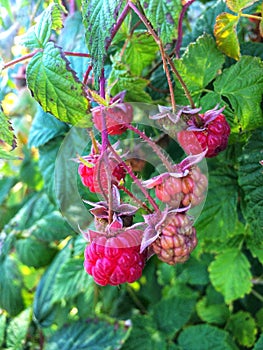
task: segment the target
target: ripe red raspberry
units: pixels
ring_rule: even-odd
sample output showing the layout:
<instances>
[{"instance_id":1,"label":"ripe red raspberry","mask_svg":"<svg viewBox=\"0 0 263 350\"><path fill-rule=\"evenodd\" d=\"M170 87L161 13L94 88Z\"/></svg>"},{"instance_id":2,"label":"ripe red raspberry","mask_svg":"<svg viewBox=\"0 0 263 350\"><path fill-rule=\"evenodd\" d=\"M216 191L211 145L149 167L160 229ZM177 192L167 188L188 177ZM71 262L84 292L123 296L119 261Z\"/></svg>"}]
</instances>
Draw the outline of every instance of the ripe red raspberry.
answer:
<instances>
[{"instance_id":1,"label":"ripe red raspberry","mask_svg":"<svg viewBox=\"0 0 263 350\"><path fill-rule=\"evenodd\" d=\"M171 265L184 262L188 259L190 254L197 245L196 231L192 224L190 217L185 214L181 213L169 213L159 229L160 234L158 238L152 243L151 247L161 261L163 261Z\"/></svg>"},{"instance_id":2,"label":"ripe red raspberry","mask_svg":"<svg viewBox=\"0 0 263 350\"><path fill-rule=\"evenodd\" d=\"M85 165L84 163L80 163L78 168L78 172L81 178L82 182L84 186L88 187L91 192L102 193L102 188L107 194L108 184L107 177L107 173L104 162L99 154L90 154L90 155L83 157L84 161L89 165ZM111 172L112 183L118 185L119 182L125 178L126 173L123 167L118 164L117 160L113 158L109 158L108 160L110 167L109 171Z\"/></svg>"},{"instance_id":3,"label":"ripe red raspberry","mask_svg":"<svg viewBox=\"0 0 263 350\"><path fill-rule=\"evenodd\" d=\"M101 236L94 239L85 249L85 258L84 265L86 272L92 276L97 284L104 286L109 285L115 286L126 282L131 283L135 281L141 277L143 269L145 265L146 255L145 253L140 253L140 246L142 231L133 229L123 231L116 236L112 237Z\"/></svg>"},{"instance_id":4,"label":"ripe red raspberry","mask_svg":"<svg viewBox=\"0 0 263 350\"><path fill-rule=\"evenodd\" d=\"M131 105L127 103L119 103L111 107L112 106L106 107L100 106L96 107L92 110L93 120L95 127L101 132L103 129L103 117L102 113L104 113L106 121L106 125L108 134L113 135L118 135L122 133L127 130L127 126L125 125L131 122L133 118L133 110Z\"/></svg>"},{"instance_id":5,"label":"ripe red raspberry","mask_svg":"<svg viewBox=\"0 0 263 350\"><path fill-rule=\"evenodd\" d=\"M190 127L186 130L181 131L177 135L178 141L181 146L187 154L197 154L207 149L206 157L208 158L216 156L220 152L226 149L228 143L228 139L230 134L230 128L228 124L224 115L220 113L222 109L218 110L214 110L208 111L204 114L198 114L198 121L196 118L192 119L189 123Z\"/></svg>"}]
</instances>

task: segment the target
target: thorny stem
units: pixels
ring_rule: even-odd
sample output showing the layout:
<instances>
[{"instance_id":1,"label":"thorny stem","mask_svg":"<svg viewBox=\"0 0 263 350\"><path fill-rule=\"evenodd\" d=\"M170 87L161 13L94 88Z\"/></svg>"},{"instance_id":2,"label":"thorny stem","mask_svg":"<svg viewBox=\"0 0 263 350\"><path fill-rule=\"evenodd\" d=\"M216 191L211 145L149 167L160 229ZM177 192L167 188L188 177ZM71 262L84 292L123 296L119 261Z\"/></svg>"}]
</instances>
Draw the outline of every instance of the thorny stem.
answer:
<instances>
[{"instance_id":1,"label":"thorny stem","mask_svg":"<svg viewBox=\"0 0 263 350\"><path fill-rule=\"evenodd\" d=\"M176 76L185 92L185 94L188 99L190 103L192 108L195 108L195 105L193 101L189 91L180 74L175 67L175 66L172 60L168 54L164 52L164 56L165 58L168 62L173 72ZM160 40L158 36L155 32L151 25L151 24L147 19L138 9L132 2L128 2L129 5L132 9L138 16L144 24L158 45L161 52L160 44Z\"/></svg>"},{"instance_id":2,"label":"thorny stem","mask_svg":"<svg viewBox=\"0 0 263 350\"><path fill-rule=\"evenodd\" d=\"M166 57L167 56L163 48L162 42L152 27L150 22L147 19L133 3L129 1L128 3L130 7L137 15L144 24L154 39L158 46L160 51L163 63L163 67L166 75L170 93L173 111L175 111L176 107L173 88L172 84L169 70L167 66Z\"/></svg>"},{"instance_id":3,"label":"thorny stem","mask_svg":"<svg viewBox=\"0 0 263 350\"><path fill-rule=\"evenodd\" d=\"M10 67L16 64L29 59L31 58L37 53L41 51L41 49L38 49L26 55L22 56L18 58L8 62L5 65L4 63L3 69L9 68Z\"/></svg>"},{"instance_id":4,"label":"thorny stem","mask_svg":"<svg viewBox=\"0 0 263 350\"><path fill-rule=\"evenodd\" d=\"M110 168L107 149L109 144L108 136L108 132L107 128L106 121L105 111L101 105L100 110L101 108L102 126L102 130L101 134L102 142L102 148L101 152L102 156L101 160L103 160L105 165L105 169L107 177L108 196L106 198L108 199L109 211L109 225L112 221L113 217L113 213L112 206L113 208L112 188L111 177ZM100 96L105 99L105 82L106 82L104 74L104 69L101 70L100 83ZM99 170L98 175L100 175L100 171ZM100 183L100 179L98 179L99 184ZM103 190L104 194L106 193Z\"/></svg>"},{"instance_id":5,"label":"thorny stem","mask_svg":"<svg viewBox=\"0 0 263 350\"><path fill-rule=\"evenodd\" d=\"M88 81L89 75L92 69L92 65L89 65L84 75L83 80L83 84L86 85Z\"/></svg>"},{"instance_id":6,"label":"thorny stem","mask_svg":"<svg viewBox=\"0 0 263 350\"><path fill-rule=\"evenodd\" d=\"M195 0L190 0L184 5L183 6L182 10L179 17L178 24L178 36L175 49L176 57L179 58L180 58L180 50L182 42L183 30L183 19L186 12L188 8Z\"/></svg>"},{"instance_id":7,"label":"thorny stem","mask_svg":"<svg viewBox=\"0 0 263 350\"><path fill-rule=\"evenodd\" d=\"M147 212L152 213L152 210L142 201L138 198L130 191L124 186L119 186L119 189L123 190L123 191L131 197L134 201L138 203L140 207L144 208Z\"/></svg>"},{"instance_id":8,"label":"thorny stem","mask_svg":"<svg viewBox=\"0 0 263 350\"><path fill-rule=\"evenodd\" d=\"M167 60L173 72L176 76L184 90L185 94L191 105L191 106L193 109L196 108L196 107L189 91L186 85L181 76L177 70L172 60L169 56L167 56Z\"/></svg>"},{"instance_id":9,"label":"thorny stem","mask_svg":"<svg viewBox=\"0 0 263 350\"><path fill-rule=\"evenodd\" d=\"M143 193L145 197L156 211L159 211L159 208L157 204L154 199L150 196L148 192L143 186L140 181L130 168L121 158L111 145L109 145L109 147L111 151L114 155L116 159L117 159L119 163L127 172L133 180L134 182L142 192Z\"/></svg>"},{"instance_id":10,"label":"thorny stem","mask_svg":"<svg viewBox=\"0 0 263 350\"><path fill-rule=\"evenodd\" d=\"M64 54L68 56L71 56L84 57L90 58L91 56L90 54L78 52L74 52L64 51Z\"/></svg>"},{"instance_id":11,"label":"thorny stem","mask_svg":"<svg viewBox=\"0 0 263 350\"><path fill-rule=\"evenodd\" d=\"M162 152L159 146L141 131L135 127L129 124L126 124L127 128L131 130L135 133L139 135L142 139L146 141L157 155L160 159L169 172L174 172L173 166Z\"/></svg>"},{"instance_id":12,"label":"thorny stem","mask_svg":"<svg viewBox=\"0 0 263 350\"><path fill-rule=\"evenodd\" d=\"M130 10L130 7L128 2L125 6L116 23L112 30L110 39L106 45L105 49L107 50L109 47L113 39L121 26L127 15Z\"/></svg>"}]
</instances>

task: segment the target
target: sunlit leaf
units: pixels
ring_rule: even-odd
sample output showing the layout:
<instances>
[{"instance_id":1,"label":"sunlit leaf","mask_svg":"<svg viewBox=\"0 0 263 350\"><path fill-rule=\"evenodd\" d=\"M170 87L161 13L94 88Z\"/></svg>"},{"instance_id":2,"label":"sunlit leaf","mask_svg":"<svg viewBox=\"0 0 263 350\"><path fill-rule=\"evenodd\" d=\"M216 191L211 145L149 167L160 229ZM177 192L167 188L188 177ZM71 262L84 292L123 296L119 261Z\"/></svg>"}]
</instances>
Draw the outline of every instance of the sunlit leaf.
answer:
<instances>
[{"instance_id":1,"label":"sunlit leaf","mask_svg":"<svg viewBox=\"0 0 263 350\"><path fill-rule=\"evenodd\" d=\"M8 118L4 113L0 105L0 140L7 143L8 145L12 146L12 148L13 150L16 146L16 138L14 134L13 129L10 122Z\"/></svg>"},{"instance_id":2,"label":"sunlit leaf","mask_svg":"<svg viewBox=\"0 0 263 350\"><path fill-rule=\"evenodd\" d=\"M250 292L252 287L252 281L251 283L252 276L250 270L250 264L246 257L239 249L233 248L227 249L216 257L215 261L212 262L209 267L210 277L212 283L216 290L222 293L225 299L226 303L229 303L236 299L244 297L244 295Z\"/></svg>"},{"instance_id":3,"label":"sunlit leaf","mask_svg":"<svg viewBox=\"0 0 263 350\"><path fill-rule=\"evenodd\" d=\"M96 82L101 74L101 72L106 56L106 51L109 40L111 36L111 32L113 27L117 20L118 14L123 1L109 0L82 0L82 8L83 22L86 29L86 34L85 32L87 46L92 57L93 73L94 71Z\"/></svg>"},{"instance_id":4,"label":"sunlit leaf","mask_svg":"<svg viewBox=\"0 0 263 350\"><path fill-rule=\"evenodd\" d=\"M226 0L226 3L229 8L234 12L238 12L247 7L251 5L257 1L259 0Z\"/></svg>"},{"instance_id":5,"label":"sunlit leaf","mask_svg":"<svg viewBox=\"0 0 263 350\"><path fill-rule=\"evenodd\" d=\"M53 3L46 8L37 20L37 23L28 30L24 35L19 37L20 43L31 49L36 48L43 48L48 41L51 35L52 29L57 30L63 27L62 17L63 9L58 3L55 4Z\"/></svg>"},{"instance_id":6,"label":"sunlit leaf","mask_svg":"<svg viewBox=\"0 0 263 350\"><path fill-rule=\"evenodd\" d=\"M34 97L40 104L45 112L49 112L62 121L74 124L76 123L86 116L88 108L88 101L85 95L84 88L82 84L77 78L74 71L70 70L69 63L62 53L61 49L55 47L53 43L49 42L45 47L44 50L35 54L28 64L26 77L28 86Z\"/></svg>"},{"instance_id":7,"label":"sunlit leaf","mask_svg":"<svg viewBox=\"0 0 263 350\"><path fill-rule=\"evenodd\" d=\"M239 18L240 17L227 13L223 13L217 16L215 25L214 30L214 34L216 38L216 42L219 49L228 56L233 58L238 61L240 57L240 51L239 42L237 37L236 28Z\"/></svg>"},{"instance_id":8,"label":"sunlit leaf","mask_svg":"<svg viewBox=\"0 0 263 350\"><path fill-rule=\"evenodd\" d=\"M234 337L240 345L246 347L251 348L254 344L256 340L257 328L255 320L251 315L249 312L240 311L236 313L232 315L231 315L228 321L226 329L232 333Z\"/></svg>"}]
</instances>

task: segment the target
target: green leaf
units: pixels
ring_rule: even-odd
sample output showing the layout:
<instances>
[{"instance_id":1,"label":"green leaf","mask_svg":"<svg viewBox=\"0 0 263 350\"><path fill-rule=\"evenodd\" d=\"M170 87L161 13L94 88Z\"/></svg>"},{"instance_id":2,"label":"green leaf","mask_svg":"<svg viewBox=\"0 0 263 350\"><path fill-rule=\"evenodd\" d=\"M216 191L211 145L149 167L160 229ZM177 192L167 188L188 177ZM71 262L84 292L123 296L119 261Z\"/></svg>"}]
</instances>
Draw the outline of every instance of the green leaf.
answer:
<instances>
[{"instance_id":1,"label":"green leaf","mask_svg":"<svg viewBox=\"0 0 263 350\"><path fill-rule=\"evenodd\" d=\"M0 159L9 160L15 160L19 159L19 157L11 154L10 153L9 151L6 151L2 149L0 149Z\"/></svg>"},{"instance_id":2,"label":"green leaf","mask_svg":"<svg viewBox=\"0 0 263 350\"><path fill-rule=\"evenodd\" d=\"M84 262L83 258L73 258L69 260L62 266L57 275L54 288L55 292L53 298L53 302L59 301L62 299L72 299L79 294L83 292L89 288L93 288L90 282L92 280L85 271L83 266L83 262Z\"/></svg>"},{"instance_id":3,"label":"green leaf","mask_svg":"<svg viewBox=\"0 0 263 350\"><path fill-rule=\"evenodd\" d=\"M250 314L249 312L241 311L240 311L236 313L230 316L230 317L227 324L226 329L232 333L234 337L240 345L244 346L249 348L253 346L256 340L257 329L255 320L254 319Z\"/></svg>"},{"instance_id":4,"label":"green leaf","mask_svg":"<svg viewBox=\"0 0 263 350\"><path fill-rule=\"evenodd\" d=\"M253 349L254 350L261 350L263 347L263 332L260 337L256 343Z\"/></svg>"},{"instance_id":5,"label":"green leaf","mask_svg":"<svg viewBox=\"0 0 263 350\"><path fill-rule=\"evenodd\" d=\"M27 31L24 35L19 37L20 41L20 44L25 46L31 49L38 48L44 48L48 41L51 35L52 29L57 30L63 27L62 17L63 11L62 7L58 3L54 4L54 3L47 7L39 17L36 24Z\"/></svg>"},{"instance_id":6,"label":"green leaf","mask_svg":"<svg viewBox=\"0 0 263 350\"><path fill-rule=\"evenodd\" d=\"M7 345L9 350L23 350L26 342L26 338L28 330L31 320L31 309L27 309L23 311L19 314L19 315L12 319L7 329L7 335L6 339Z\"/></svg>"},{"instance_id":7,"label":"green leaf","mask_svg":"<svg viewBox=\"0 0 263 350\"><path fill-rule=\"evenodd\" d=\"M230 131L238 133L243 130L248 131L263 125L263 117L260 103L261 103L263 87L263 64L259 58L247 56L242 56L240 60L229 68L224 70L222 74L218 77L214 83L215 92L224 98L229 100L231 107L234 112L233 128Z\"/></svg>"},{"instance_id":8,"label":"green leaf","mask_svg":"<svg viewBox=\"0 0 263 350\"><path fill-rule=\"evenodd\" d=\"M237 25L239 20L238 16L227 13L222 13L217 16L215 25L214 29L214 33L216 40L217 45L220 50L228 56L233 58L238 61L240 57L240 48L236 30Z\"/></svg>"},{"instance_id":9,"label":"green leaf","mask_svg":"<svg viewBox=\"0 0 263 350\"><path fill-rule=\"evenodd\" d=\"M30 237L19 240L15 243L15 248L16 248L19 259L23 264L37 268L39 268L48 265L52 260L57 252L57 249L50 247L46 244L45 244L40 241Z\"/></svg>"},{"instance_id":10,"label":"green leaf","mask_svg":"<svg viewBox=\"0 0 263 350\"><path fill-rule=\"evenodd\" d=\"M259 129L253 132L247 143L243 149L243 153L240 159L239 177L238 180L240 185L244 192L244 207L242 208L243 214L247 221L250 225L253 235L252 239L255 245L261 245L263 237L263 195L262 191L263 181L263 169L261 164L259 163L262 159L262 147L263 129Z\"/></svg>"},{"instance_id":11,"label":"green leaf","mask_svg":"<svg viewBox=\"0 0 263 350\"><path fill-rule=\"evenodd\" d=\"M137 76L141 75L144 68L151 64L155 57L158 50L158 47L153 38L148 34L144 32L139 32L134 33L129 42L126 48L123 58L129 66L131 73Z\"/></svg>"},{"instance_id":12,"label":"green leaf","mask_svg":"<svg viewBox=\"0 0 263 350\"><path fill-rule=\"evenodd\" d=\"M125 100L131 102L140 102L149 103L152 101L150 95L144 91L148 83L147 80L140 77L136 77L129 72L129 66L120 63L116 63L112 66L112 70L108 80L108 85L113 85L111 90L111 94L114 95L124 90L126 91Z\"/></svg>"},{"instance_id":13,"label":"green leaf","mask_svg":"<svg viewBox=\"0 0 263 350\"><path fill-rule=\"evenodd\" d=\"M151 23L153 27L162 41L164 45L171 42L177 38L177 29L179 16L182 8L182 3L178 0L173 1L159 0L145 0L141 1L143 9L144 9L146 16Z\"/></svg>"},{"instance_id":14,"label":"green leaf","mask_svg":"<svg viewBox=\"0 0 263 350\"><path fill-rule=\"evenodd\" d=\"M159 331L157 331L155 322L153 318L147 315L141 316L143 315L137 315L132 318L132 327L131 332L129 337L123 345L121 349L124 350L143 350L148 349L155 350L166 349L166 342L165 338L161 335Z\"/></svg>"},{"instance_id":15,"label":"green leaf","mask_svg":"<svg viewBox=\"0 0 263 350\"><path fill-rule=\"evenodd\" d=\"M250 293L252 286L252 281L251 283L252 276L250 270L250 264L245 255L236 248L226 249L223 253L217 255L215 260L211 263L209 267L210 277L212 283L216 290L223 294L225 299L226 303L230 303L234 300L244 297L245 294Z\"/></svg>"},{"instance_id":16,"label":"green leaf","mask_svg":"<svg viewBox=\"0 0 263 350\"><path fill-rule=\"evenodd\" d=\"M44 180L44 189L52 203L56 203L55 179L54 175L56 163L56 159L63 139L62 137L58 137L53 139L44 145L39 147L39 168ZM69 158L67 161L70 162Z\"/></svg>"},{"instance_id":17,"label":"green leaf","mask_svg":"<svg viewBox=\"0 0 263 350\"><path fill-rule=\"evenodd\" d=\"M56 315L57 309L53 299L55 291L54 288L54 282L58 271L61 267L70 257L70 250L68 244L56 257L48 268L45 273L42 277L37 287L34 300L33 307L34 317L37 323L42 327L46 327L50 326L53 322Z\"/></svg>"},{"instance_id":18,"label":"green leaf","mask_svg":"<svg viewBox=\"0 0 263 350\"><path fill-rule=\"evenodd\" d=\"M176 66L191 93L199 96L203 90L211 81L215 79L224 62L224 56L217 48L214 39L210 36L204 35L199 37L196 42L189 45L183 56L180 60L175 61Z\"/></svg>"},{"instance_id":19,"label":"green leaf","mask_svg":"<svg viewBox=\"0 0 263 350\"><path fill-rule=\"evenodd\" d=\"M4 113L1 106L0 107L0 141L6 142L8 145L12 146L12 148L13 150L16 146L16 138L13 132L13 129L7 117Z\"/></svg>"},{"instance_id":20,"label":"green leaf","mask_svg":"<svg viewBox=\"0 0 263 350\"><path fill-rule=\"evenodd\" d=\"M190 326L183 330L179 336L178 341L179 345L185 350L212 350L210 349L219 350L238 350L238 349L232 340L227 332L216 327L209 325L202 324L200 325Z\"/></svg>"},{"instance_id":21,"label":"green leaf","mask_svg":"<svg viewBox=\"0 0 263 350\"><path fill-rule=\"evenodd\" d=\"M64 27L61 32L58 39L58 45L63 48L64 51L79 52L89 54L86 44L85 39L85 30L84 26L82 22L82 16L80 12L77 11L67 17L64 22ZM88 65L90 62L90 58L87 58L75 56L67 56L67 58L70 63L72 68L76 73L79 79L82 80L87 69Z\"/></svg>"},{"instance_id":22,"label":"green leaf","mask_svg":"<svg viewBox=\"0 0 263 350\"><path fill-rule=\"evenodd\" d=\"M239 12L243 9L252 5L253 4L259 0L226 0L226 3L229 8L230 9L234 12L238 13Z\"/></svg>"},{"instance_id":23,"label":"green leaf","mask_svg":"<svg viewBox=\"0 0 263 350\"><path fill-rule=\"evenodd\" d=\"M169 337L173 338L176 332L180 330L189 320L194 309L195 303L195 298L190 298L173 297L166 299L162 299L159 303L155 304L152 310L152 314L153 318L157 324L157 329L161 331L165 337Z\"/></svg>"},{"instance_id":24,"label":"green leaf","mask_svg":"<svg viewBox=\"0 0 263 350\"><path fill-rule=\"evenodd\" d=\"M0 272L1 270L0 279L0 307L5 310L11 315L17 315L24 308L24 304L22 296L22 277L15 260L9 256L0 263Z\"/></svg>"},{"instance_id":25,"label":"green leaf","mask_svg":"<svg viewBox=\"0 0 263 350\"><path fill-rule=\"evenodd\" d=\"M210 304L208 299L207 297L203 297L196 305L196 309L197 313L201 320L207 323L209 323L221 325L225 324L228 318L230 313L228 308L224 303L218 304L214 303Z\"/></svg>"},{"instance_id":26,"label":"green leaf","mask_svg":"<svg viewBox=\"0 0 263 350\"><path fill-rule=\"evenodd\" d=\"M2 346L4 341L6 328L6 315L4 314L0 314L0 347Z\"/></svg>"},{"instance_id":27,"label":"green leaf","mask_svg":"<svg viewBox=\"0 0 263 350\"><path fill-rule=\"evenodd\" d=\"M180 264L176 265L177 275L177 279L178 281L192 285L205 285L209 283L209 278L207 270L207 265L206 261L203 260L202 257L198 260L192 257L187 261L187 262L181 265Z\"/></svg>"},{"instance_id":28,"label":"green leaf","mask_svg":"<svg viewBox=\"0 0 263 350\"><path fill-rule=\"evenodd\" d=\"M224 241L235 234L235 229L237 221L237 204L238 200L237 181L237 174L232 170L230 168L221 166L218 170L210 171L209 176L209 187L207 199L203 210L197 222L196 227L200 241L212 240L225 242Z\"/></svg>"},{"instance_id":29,"label":"green leaf","mask_svg":"<svg viewBox=\"0 0 263 350\"><path fill-rule=\"evenodd\" d=\"M64 56L60 48L55 47L53 42L47 43L42 51L35 54L28 64L26 77L28 86L34 97L40 104L45 112L49 112L62 121L75 124L86 116L89 105L84 90L84 86L77 78L75 72L70 69L68 60ZM91 127L91 121L89 121L90 125Z\"/></svg>"},{"instance_id":30,"label":"green leaf","mask_svg":"<svg viewBox=\"0 0 263 350\"><path fill-rule=\"evenodd\" d=\"M4 177L0 179L0 205L4 202L8 195L11 188L15 185L16 181L16 179L12 177Z\"/></svg>"},{"instance_id":31,"label":"green leaf","mask_svg":"<svg viewBox=\"0 0 263 350\"><path fill-rule=\"evenodd\" d=\"M39 106L38 110L34 118L30 131L28 142L29 147L39 147L45 145L49 141L54 138L58 136L63 136L69 129L68 125L62 122L57 119L52 115L44 112L40 106Z\"/></svg>"},{"instance_id":32,"label":"green leaf","mask_svg":"<svg viewBox=\"0 0 263 350\"><path fill-rule=\"evenodd\" d=\"M101 71L103 67L107 52L107 47L110 42L109 40L111 36L112 29L115 24L117 20L118 14L123 1L109 0L82 0L82 6L83 22L86 29L85 37L88 48L92 58L93 72L94 72L96 83L101 74Z\"/></svg>"},{"instance_id":33,"label":"green leaf","mask_svg":"<svg viewBox=\"0 0 263 350\"><path fill-rule=\"evenodd\" d=\"M127 330L126 330L123 322L116 322L111 324L101 320L96 319L96 320L91 319L83 322L79 321L65 326L55 333L45 344L44 350L83 350L88 350L92 349L101 350L120 349L127 336Z\"/></svg>"}]
</instances>

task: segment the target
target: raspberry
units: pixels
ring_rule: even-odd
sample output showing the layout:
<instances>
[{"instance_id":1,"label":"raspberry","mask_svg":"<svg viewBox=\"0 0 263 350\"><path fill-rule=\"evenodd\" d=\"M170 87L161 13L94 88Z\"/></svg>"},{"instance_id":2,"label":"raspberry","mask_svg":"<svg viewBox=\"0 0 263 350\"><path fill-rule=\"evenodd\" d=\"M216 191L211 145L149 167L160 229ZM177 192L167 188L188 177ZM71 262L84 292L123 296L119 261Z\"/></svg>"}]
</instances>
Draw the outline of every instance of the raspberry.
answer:
<instances>
[{"instance_id":1,"label":"raspberry","mask_svg":"<svg viewBox=\"0 0 263 350\"><path fill-rule=\"evenodd\" d=\"M112 106L106 107L100 107L102 106L97 107L92 110L93 120L95 127L101 132L103 129L103 117L102 113L104 113L106 124L107 130L109 135L118 135L122 133L127 130L127 126L125 125L131 122L133 118L133 110L131 105L126 103L119 103L111 107Z\"/></svg>"},{"instance_id":2,"label":"raspberry","mask_svg":"<svg viewBox=\"0 0 263 350\"><path fill-rule=\"evenodd\" d=\"M197 154L207 149L206 157L208 158L213 157L217 155L222 151L226 149L228 143L228 139L230 134L230 128L223 114L220 114L210 121L207 121L207 114L198 114L200 120L198 124L192 120L192 122L195 126L195 129L185 130L182 131L177 134L179 144L180 144L187 154Z\"/></svg>"},{"instance_id":3,"label":"raspberry","mask_svg":"<svg viewBox=\"0 0 263 350\"><path fill-rule=\"evenodd\" d=\"M141 277L143 269L145 265L146 255L145 253L140 253L141 230L131 230L123 231L116 236L112 237L101 236L94 239L85 249L85 258L84 265L86 272L92 276L97 284L104 286L109 285L115 286L126 282L131 283L135 281Z\"/></svg>"},{"instance_id":4,"label":"raspberry","mask_svg":"<svg viewBox=\"0 0 263 350\"><path fill-rule=\"evenodd\" d=\"M91 192L102 193L102 189L107 192L108 185L107 178L107 174L105 164L102 160L101 156L98 154L91 154L82 158L90 165L85 165L84 163L80 163L78 168L78 172L81 178L82 182L84 186L88 187ZM113 184L117 184L125 178L126 173L123 167L118 164L117 160L113 158L108 159L110 167L109 171L110 171L111 175Z\"/></svg>"},{"instance_id":5,"label":"raspberry","mask_svg":"<svg viewBox=\"0 0 263 350\"><path fill-rule=\"evenodd\" d=\"M188 175L181 178L170 176L162 181L161 183L156 185L155 189L156 197L163 202L168 204L172 207L176 207L176 208L189 206L191 204L192 207L198 205L203 201L207 186L207 179L205 175L201 173L200 169L196 166L197 167L193 167Z\"/></svg>"},{"instance_id":6,"label":"raspberry","mask_svg":"<svg viewBox=\"0 0 263 350\"><path fill-rule=\"evenodd\" d=\"M184 262L188 259L190 254L197 245L196 231L192 224L190 217L185 214L181 213L169 213L159 229L160 234L158 238L151 244L151 247L161 261L163 261L171 265Z\"/></svg>"}]
</instances>

